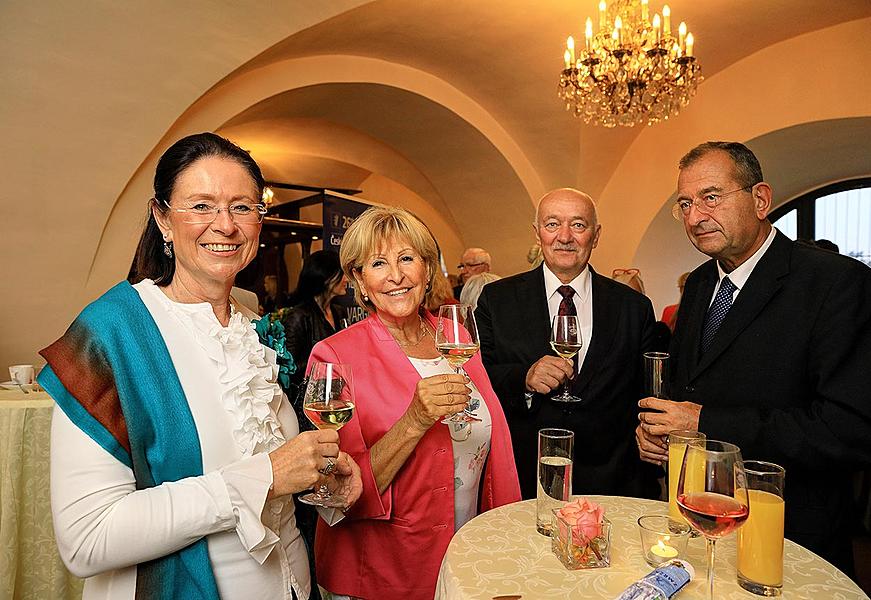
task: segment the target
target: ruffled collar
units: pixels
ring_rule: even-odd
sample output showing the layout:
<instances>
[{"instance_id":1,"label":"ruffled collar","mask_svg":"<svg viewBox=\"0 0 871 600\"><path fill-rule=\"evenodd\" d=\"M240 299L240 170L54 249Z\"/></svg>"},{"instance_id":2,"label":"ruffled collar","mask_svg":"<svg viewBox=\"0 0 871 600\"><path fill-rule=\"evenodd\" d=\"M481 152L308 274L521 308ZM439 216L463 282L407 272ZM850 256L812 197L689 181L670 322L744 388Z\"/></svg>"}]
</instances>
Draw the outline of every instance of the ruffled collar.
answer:
<instances>
[{"instance_id":1,"label":"ruffled collar","mask_svg":"<svg viewBox=\"0 0 871 600\"><path fill-rule=\"evenodd\" d=\"M231 306L231 316L227 327L222 326L208 303L185 304L173 301L151 281L146 280L171 313L175 315L217 368L221 391L221 404L234 421L233 437L241 453L246 456L274 450L286 442L276 415L282 398L282 391L277 383L278 369L274 351L262 345L251 321Z\"/></svg>"}]
</instances>

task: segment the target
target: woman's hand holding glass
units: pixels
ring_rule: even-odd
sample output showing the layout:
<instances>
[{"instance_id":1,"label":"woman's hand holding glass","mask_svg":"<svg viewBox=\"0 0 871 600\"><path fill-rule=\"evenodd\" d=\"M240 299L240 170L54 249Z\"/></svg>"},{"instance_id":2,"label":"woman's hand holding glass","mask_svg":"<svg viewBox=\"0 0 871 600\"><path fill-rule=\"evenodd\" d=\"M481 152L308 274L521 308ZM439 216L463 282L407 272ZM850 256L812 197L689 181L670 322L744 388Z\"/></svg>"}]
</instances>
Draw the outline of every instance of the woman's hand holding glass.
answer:
<instances>
[{"instance_id":1,"label":"woman's hand holding glass","mask_svg":"<svg viewBox=\"0 0 871 600\"><path fill-rule=\"evenodd\" d=\"M462 412L471 398L471 390L468 385L469 379L465 374L441 374L422 379L418 381L413 399L407 413L412 422L423 432L427 431L444 416Z\"/></svg>"},{"instance_id":2,"label":"woman's hand holding glass","mask_svg":"<svg viewBox=\"0 0 871 600\"><path fill-rule=\"evenodd\" d=\"M320 472L328 463L328 459L334 461L339 455L339 436L335 430L319 430L301 433L277 449L269 453L273 474L273 485L270 496L278 497L310 489L324 480L325 476Z\"/></svg>"},{"instance_id":3,"label":"woman's hand holding glass","mask_svg":"<svg viewBox=\"0 0 871 600\"><path fill-rule=\"evenodd\" d=\"M352 373L349 365L315 361L311 366L303 400L303 411L310 422L321 431L338 431L353 418L355 403ZM346 508L348 504L347 499L338 495L334 496L326 481L322 481L315 491L297 498L302 502L316 506L327 507ZM333 475L336 468L336 460L339 456L337 446L335 455L325 455L326 462L318 472L328 477Z\"/></svg>"}]
</instances>

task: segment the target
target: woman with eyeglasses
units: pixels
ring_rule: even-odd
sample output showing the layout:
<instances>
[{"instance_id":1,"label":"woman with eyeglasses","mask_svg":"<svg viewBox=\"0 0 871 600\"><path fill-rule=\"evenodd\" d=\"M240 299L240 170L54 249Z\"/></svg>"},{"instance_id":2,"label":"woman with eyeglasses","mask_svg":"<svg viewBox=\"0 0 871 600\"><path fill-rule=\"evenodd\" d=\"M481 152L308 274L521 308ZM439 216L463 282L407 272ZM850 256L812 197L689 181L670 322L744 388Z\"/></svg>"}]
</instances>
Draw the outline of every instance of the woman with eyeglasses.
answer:
<instances>
[{"instance_id":1,"label":"woman with eyeglasses","mask_svg":"<svg viewBox=\"0 0 871 600\"><path fill-rule=\"evenodd\" d=\"M236 275L255 258L264 210L261 200L264 182L260 169L247 152L215 134L204 133L184 138L170 147L158 161L148 219L134 264L134 285L123 281L83 310L63 337L41 352L48 362L39 379L56 401L51 434L52 513L61 557L75 575L86 578L83 598L309 598L313 586L305 547L297 529L291 495L324 482L345 496L349 507L362 492L359 467L340 450L336 431L299 432L298 422L280 386L292 366L279 328L237 304L229 294Z\"/></svg>"}]
</instances>

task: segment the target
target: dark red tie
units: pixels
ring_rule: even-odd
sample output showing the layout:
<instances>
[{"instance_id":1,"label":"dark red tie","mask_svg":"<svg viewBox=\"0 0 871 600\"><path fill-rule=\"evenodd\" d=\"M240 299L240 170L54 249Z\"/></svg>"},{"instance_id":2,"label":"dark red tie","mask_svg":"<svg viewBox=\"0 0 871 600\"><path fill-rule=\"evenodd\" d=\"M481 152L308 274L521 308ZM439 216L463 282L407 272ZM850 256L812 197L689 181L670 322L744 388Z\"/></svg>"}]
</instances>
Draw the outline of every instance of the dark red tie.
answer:
<instances>
[{"instance_id":1,"label":"dark red tie","mask_svg":"<svg viewBox=\"0 0 871 600\"><path fill-rule=\"evenodd\" d=\"M562 297L558 311L558 316L577 316L577 312L573 298L575 291L571 286L565 285L561 285L557 290Z\"/></svg>"}]
</instances>

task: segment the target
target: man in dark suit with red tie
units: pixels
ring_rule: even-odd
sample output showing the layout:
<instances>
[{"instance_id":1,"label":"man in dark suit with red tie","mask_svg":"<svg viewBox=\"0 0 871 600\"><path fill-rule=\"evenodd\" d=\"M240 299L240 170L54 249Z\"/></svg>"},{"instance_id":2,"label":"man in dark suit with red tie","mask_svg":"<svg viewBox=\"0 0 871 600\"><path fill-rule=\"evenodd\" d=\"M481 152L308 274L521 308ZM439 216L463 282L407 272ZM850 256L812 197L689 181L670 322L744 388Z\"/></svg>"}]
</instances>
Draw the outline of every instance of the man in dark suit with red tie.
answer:
<instances>
[{"instance_id":1,"label":"man in dark suit with red tie","mask_svg":"<svg viewBox=\"0 0 871 600\"><path fill-rule=\"evenodd\" d=\"M537 269L488 284L483 290L476 313L484 364L504 409L510 427L523 498L536 497L537 431L551 426L575 431L575 441L572 489L575 494L606 494L657 497L656 470L640 461L634 443L638 399L643 395L643 352L650 348L654 318L650 300L632 289L595 273L588 263L601 231L594 204L588 195L568 187L547 193L538 204L534 227L545 261ZM549 345L552 319L559 314L578 315L584 344L576 359L579 370L569 385L578 402L558 402L551 399L577 370L572 362L555 355Z\"/></svg>"},{"instance_id":2,"label":"man in dark suit with red tie","mask_svg":"<svg viewBox=\"0 0 871 600\"><path fill-rule=\"evenodd\" d=\"M707 142L689 152L681 161L674 216L682 222L693 245L712 259L693 271L687 281L671 346L671 401L645 397L636 434L641 457L653 463L668 460L663 436L673 429L698 429L710 438L736 443L745 459L770 461L785 467L785 535L852 573L851 527L853 523L852 473L871 462L871 269L856 260L791 241L767 220L773 194L753 153L739 142Z\"/></svg>"}]
</instances>

